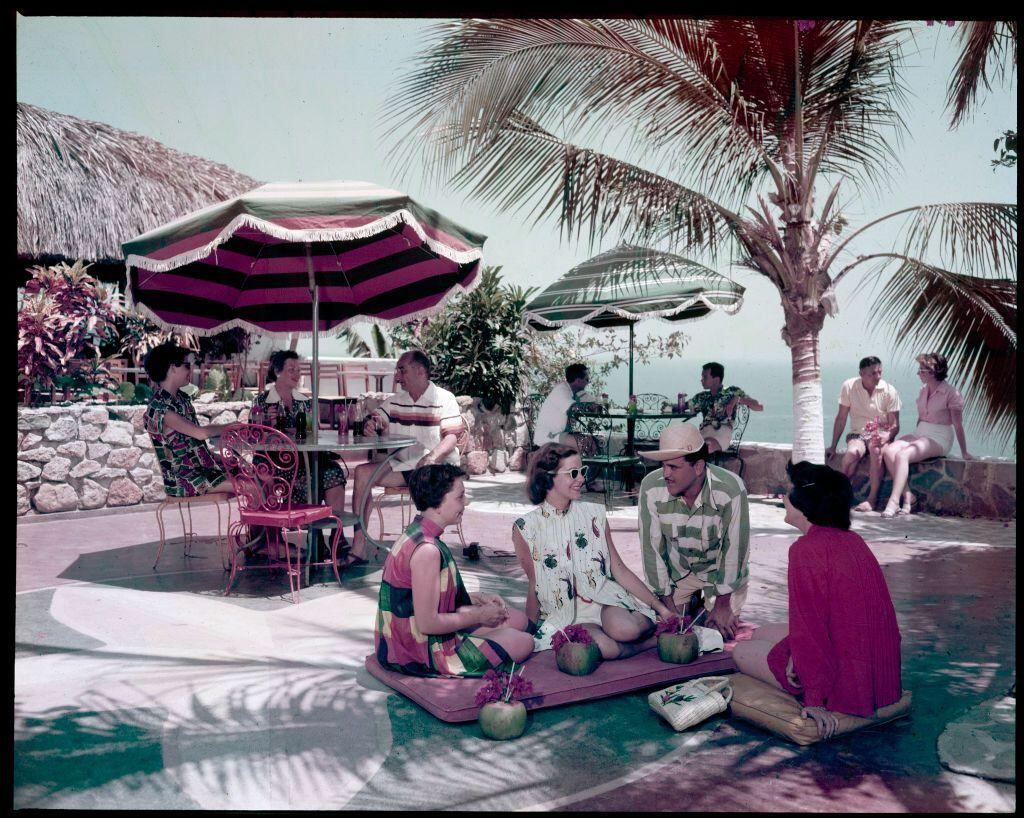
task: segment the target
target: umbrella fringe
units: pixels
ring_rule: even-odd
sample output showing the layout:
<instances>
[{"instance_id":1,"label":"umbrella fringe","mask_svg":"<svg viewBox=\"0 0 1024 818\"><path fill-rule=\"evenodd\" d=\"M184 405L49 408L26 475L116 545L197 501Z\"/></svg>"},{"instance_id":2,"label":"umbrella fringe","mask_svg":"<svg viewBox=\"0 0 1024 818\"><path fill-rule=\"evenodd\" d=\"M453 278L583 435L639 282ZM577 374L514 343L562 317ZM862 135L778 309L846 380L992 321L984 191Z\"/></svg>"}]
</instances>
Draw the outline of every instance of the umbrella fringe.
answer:
<instances>
[{"instance_id":1,"label":"umbrella fringe","mask_svg":"<svg viewBox=\"0 0 1024 818\"><path fill-rule=\"evenodd\" d=\"M270 236L287 241L306 242L341 241L371 237L403 223L411 227L433 252L458 264L465 264L482 259L482 250L474 249L463 251L456 250L428 236L414 215L405 209L400 209L369 224L352 228L335 228L312 230L292 230L248 214L239 214L212 240L206 244L167 259L155 259L135 254L129 254L124 261L127 269L134 267L156 273L169 271L205 258L219 246L229 240L241 227L250 227Z\"/></svg>"},{"instance_id":2,"label":"umbrella fringe","mask_svg":"<svg viewBox=\"0 0 1024 818\"><path fill-rule=\"evenodd\" d=\"M524 323L531 321L554 329L570 326L587 325L589 321L604 314L613 314L637 322L650 319L659 320L665 323L671 323L671 317L688 309L698 302L703 302L713 312L723 312L729 315L735 314L742 307L743 297L739 295L732 304L726 305L714 304L702 294L698 295L681 304L665 310L657 310L641 313L636 313L616 308L610 305L602 305L586 315L579 318L552 321L536 313L524 312ZM686 320L694 321L709 317L711 313L705 315Z\"/></svg>"}]
</instances>

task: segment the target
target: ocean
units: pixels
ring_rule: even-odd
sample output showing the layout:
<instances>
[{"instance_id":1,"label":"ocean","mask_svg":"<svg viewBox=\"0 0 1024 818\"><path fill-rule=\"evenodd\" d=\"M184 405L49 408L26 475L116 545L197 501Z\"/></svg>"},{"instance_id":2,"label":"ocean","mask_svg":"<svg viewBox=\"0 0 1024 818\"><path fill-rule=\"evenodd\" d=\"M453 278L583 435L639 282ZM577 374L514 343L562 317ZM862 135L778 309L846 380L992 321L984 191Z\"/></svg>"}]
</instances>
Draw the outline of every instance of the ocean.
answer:
<instances>
[{"instance_id":1,"label":"ocean","mask_svg":"<svg viewBox=\"0 0 1024 818\"><path fill-rule=\"evenodd\" d=\"M778 443L791 443L793 429L791 364L787 361L730 360L719 358L725 369L724 385L737 385L764 405L764 412L751 412L744 440ZM634 391L665 394L674 401L679 391L692 395L701 390L700 381L701 366L708 358L685 357L651 362L647 365L636 364L634 371ZM887 363L883 358L883 379L894 385L900 393L903 406L900 414L901 434L913 430L917 417L915 401L921 385L916 373L917 364L911 357L907 362ZM979 413L967 395L964 423L969 453L973 455L1000 457L1016 459L1015 436L1005 445L991 435L982 434ZM838 401L838 394L843 381L858 374L856 360L847 367L823 364L822 378L825 445L829 444ZM624 365L605 376L604 390L617 402L625 402L628 386L628 366ZM949 380L954 387L961 388L954 375ZM953 454L959 456L959 445L954 441ZM840 438L840 447L845 436Z\"/></svg>"}]
</instances>

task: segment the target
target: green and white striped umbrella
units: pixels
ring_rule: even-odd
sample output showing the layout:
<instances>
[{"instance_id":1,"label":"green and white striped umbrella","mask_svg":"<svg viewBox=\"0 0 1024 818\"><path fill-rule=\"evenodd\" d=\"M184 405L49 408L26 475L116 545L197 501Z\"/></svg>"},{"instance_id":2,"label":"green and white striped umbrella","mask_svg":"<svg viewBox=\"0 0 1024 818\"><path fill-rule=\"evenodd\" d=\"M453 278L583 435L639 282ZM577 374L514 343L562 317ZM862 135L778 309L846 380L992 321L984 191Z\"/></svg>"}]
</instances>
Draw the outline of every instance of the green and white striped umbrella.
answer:
<instances>
[{"instance_id":1,"label":"green and white striped umbrella","mask_svg":"<svg viewBox=\"0 0 1024 818\"><path fill-rule=\"evenodd\" d=\"M629 391L633 393L633 348L634 324L647 318L675 322L702 318L716 309L732 315L742 307L744 288L701 264L674 254L621 243L613 249L592 258L573 268L529 302L525 311L525 319L533 329L544 331L575 325L585 325L597 328L626 326L630 328Z\"/></svg>"}]
</instances>

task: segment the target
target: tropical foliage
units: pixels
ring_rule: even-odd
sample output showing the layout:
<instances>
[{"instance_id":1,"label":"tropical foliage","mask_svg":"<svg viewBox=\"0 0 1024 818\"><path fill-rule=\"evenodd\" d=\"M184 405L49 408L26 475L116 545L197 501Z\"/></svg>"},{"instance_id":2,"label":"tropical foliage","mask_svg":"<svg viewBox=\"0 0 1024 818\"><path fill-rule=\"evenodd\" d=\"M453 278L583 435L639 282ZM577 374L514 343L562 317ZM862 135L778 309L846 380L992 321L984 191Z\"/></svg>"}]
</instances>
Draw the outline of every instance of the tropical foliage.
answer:
<instances>
[{"instance_id":1,"label":"tropical foliage","mask_svg":"<svg viewBox=\"0 0 1024 818\"><path fill-rule=\"evenodd\" d=\"M479 285L469 293L455 296L437 316L396 326L392 331L392 340L401 349L421 348L429 355L434 365L432 379L457 395L478 396L486 408L500 407L507 413L521 394L527 346L527 340L522 328L522 310L533 291L502 284L499 267L484 267Z\"/></svg>"},{"instance_id":2,"label":"tropical foliage","mask_svg":"<svg viewBox=\"0 0 1024 818\"><path fill-rule=\"evenodd\" d=\"M901 340L919 351L939 349L954 336L962 343L947 351L953 372L971 372L970 397L986 403L988 427L1011 437L1015 424L1015 301L1003 298L1016 282L1016 204L999 203L939 204L908 208L848 233L841 195L893 182L895 141L906 129L901 117L903 50L916 24L889 20L680 19L548 20L461 20L439 23L420 58L389 101L399 170L422 166L429 175L506 210L557 223L568 238L586 236L592 245L611 232L632 243L725 256L771 281L780 293L784 320L782 338L792 351L795 458L823 462L824 450L818 333L837 308L836 284L866 262L904 288L893 310L902 317ZM903 245L854 256L848 242L888 218L898 218L905 228ZM626 147L628 161L600 148L612 142ZM910 294L926 290L943 303L912 301ZM971 101L970 79L972 68L956 96Z\"/></svg>"},{"instance_id":3,"label":"tropical foliage","mask_svg":"<svg viewBox=\"0 0 1024 818\"><path fill-rule=\"evenodd\" d=\"M31 276L20 299L18 318L18 361L19 381L39 390L46 390L55 385L54 379L61 375L70 375L74 358L99 358L100 347L105 340L116 337L114 325L117 308L111 293L86 271L90 265L77 260L74 265L35 266L30 269ZM108 373L95 366L92 373L100 383Z\"/></svg>"},{"instance_id":4,"label":"tropical foliage","mask_svg":"<svg viewBox=\"0 0 1024 818\"><path fill-rule=\"evenodd\" d=\"M374 357L379 358L396 358L397 354L395 347L377 324L371 324L369 344L354 328L346 328L337 336L347 344L348 354L353 357L368 358Z\"/></svg>"},{"instance_id":5,"label":"tropical foliage","mask_svg":"<svg viewBox=\"0 0 1024 818\"><path fill-rule=\"evenodd\" d=\"M597 394L603 391L606 377L611 371L628 362L628 340L623 331L614 329L597 330L576 327L554 332L531 332L526 354L526 392L547 395L557 383L564 381L564 370L570 364L578 362L587 364L590 377L587 392ZM689 339L682 331L675 331L662 338L654 336L634 344L634 359L645 365L654 359L672 358L680 355Z\"/></svg>"},{"instance_id":6,"label":"tropical foliage","mask_svg":"<svg viewBox=\"0 0 1024 818\"><path fill-rule=\"evenodd\" d=\"M147 389L135 389L130 396L124 384L117 386L106 359L125 356L138 363L152 347L168 341L173 341L208 358L221 358L245 352L251 343L250 335L238 327L200 340L190 331L165 331L125 304L123 295L103 285L87 271L90 265L80 260L69 266L62 262L52 266L35 266L29 270L31 276L19 298L18 383L28 386L40 395L55 389L70 397L119 392L126 400L137 399L136 394L147 395Z\"/></svg>"}]
</instances>

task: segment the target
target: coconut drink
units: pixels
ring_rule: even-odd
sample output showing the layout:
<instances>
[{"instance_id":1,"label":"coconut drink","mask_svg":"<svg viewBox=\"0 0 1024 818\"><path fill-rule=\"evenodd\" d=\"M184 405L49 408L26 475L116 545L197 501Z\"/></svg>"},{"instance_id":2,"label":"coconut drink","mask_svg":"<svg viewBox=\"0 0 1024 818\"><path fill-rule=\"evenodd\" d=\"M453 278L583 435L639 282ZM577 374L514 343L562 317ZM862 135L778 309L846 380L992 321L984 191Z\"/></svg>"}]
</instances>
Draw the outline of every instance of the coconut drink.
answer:
<instances>
[{"instance_id":1,"label":"coconut drink","mask_svg":"<svg viewBox=\"0 0 1024 818\"><path fill-rule=\"evenodd\" d=\"M668 663L685 664L692 662L699 657L699 640L696 634L689 630L693 623L686 617L681 618L673 616L659 623L656 630L658 654L661 660Z\"/></svg>"},{"instance_id":2,"label":"coconut drink","mask_svg":"<svg viewBox=\"0 0 1024 818\"><path fill-rule=\"evenodd\" d=\"M493 740L508 740L520 737L525 730L527 719L526 707L519 699L532 693L532 682L523 678L521 665L519 675L515 674L515 662L509 674L490 669L484 676L484 684L477 693L476 704L481 707L478 717L478 722L483 735Z\"/></svg>"},{"instance_id":3,"label":"coconut drink","mask_svg":"<svg viewBox=\"0 0 1024 818\"><path fill-rule=\"evenodd\" d=\"M555 654L557 667L564 673L577 676L587 675L595 671L601 660L600 650L588 631L582 625L573 625L555 633L551 641Z\"/></svg>"}]
</instances>

